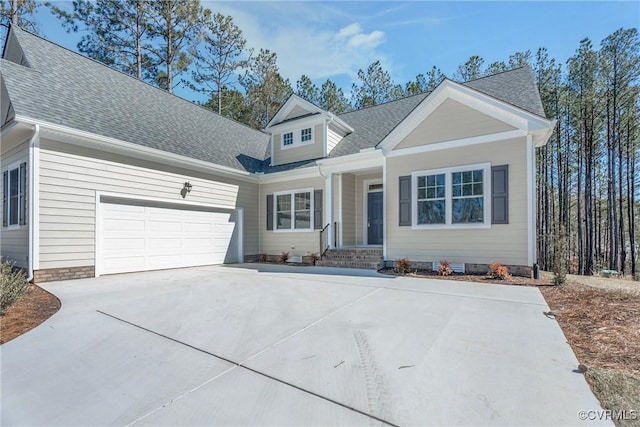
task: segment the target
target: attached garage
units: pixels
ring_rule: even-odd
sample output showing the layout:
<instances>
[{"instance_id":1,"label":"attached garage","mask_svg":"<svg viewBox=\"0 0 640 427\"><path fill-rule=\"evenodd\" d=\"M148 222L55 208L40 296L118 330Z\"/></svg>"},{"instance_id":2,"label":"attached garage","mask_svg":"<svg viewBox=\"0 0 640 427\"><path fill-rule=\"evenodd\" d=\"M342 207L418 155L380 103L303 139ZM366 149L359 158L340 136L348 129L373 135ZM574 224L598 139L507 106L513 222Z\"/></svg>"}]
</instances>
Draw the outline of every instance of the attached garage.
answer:
<instances>
[{"instance_id":1,"label":"attached garage","mask_svg":"<svg viewBox=\"0 0 640 427\"><path fill-rule=\"evenodd\" d=\"M242 212L235 209L228 209L205 206L120 198L101 196L98 203L97 228L96 271L98 275L227 263L241 261Z\"/></svg>"}]
</instances>

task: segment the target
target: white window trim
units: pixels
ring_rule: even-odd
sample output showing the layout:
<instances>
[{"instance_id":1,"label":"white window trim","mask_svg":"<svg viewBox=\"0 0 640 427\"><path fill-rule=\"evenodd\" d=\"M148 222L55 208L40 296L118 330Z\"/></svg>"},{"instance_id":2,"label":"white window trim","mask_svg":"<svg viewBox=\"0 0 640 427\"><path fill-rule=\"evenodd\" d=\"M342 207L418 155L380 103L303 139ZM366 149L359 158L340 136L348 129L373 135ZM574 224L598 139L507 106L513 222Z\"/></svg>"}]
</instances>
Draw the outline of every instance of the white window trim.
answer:
<instances>
[{"instance_id":1,"label":"white window trim","mask_svg":"<svg viewBox=\"0 0 640 427\"><path fill-rule=\"evenodd\" d=\"M29 224L20 225L20 185L21 181L20 176L20 164L25 162L23 161L18 161L9 165L4 169L2 171L2 177L4 174L4 172L8 172L8 176L9 182L10 180L10 172L15 169L19 170L18 171L18 207L17 205L18 213L18 220L17 224L9 224L11 216L11 207L10 194L7 193L7 227L1 227L7 230L19 230L27 227ZM8 184L9 192L10 193L10 189L11 185L10 182ZM25 187L24 191L26 192L29 190Z\"/></svg>"},{"instance_id":2,"label":"white window trim","mask_svg":"<svg viewBox=\"0 0 640 427\"><path fill-rule=\"evenodd\" d=\"M297 147L313 144L315 141L315 126L313 125L302 127L291 130L283 131L280 138L280 146L281 150L285 150ZM311 129L311 139L307 141L301 141L303 129ZM284 145L284 135L288 133L293 133L293 143L289 145Z\"/></svg>"},{"instance_id":3,"label":"white window trim","mask_svg":"<svg viewBox=\"0 0 640 427\"><path fill-rule=\"evenodd\" d=\"M491 163L480 163L478 164L464 165L454 167L415 171L411 173L412 181L411 180L412 189L411 199L412 207L412 229L476 229L491 228L491 212L490 208L491 200L491 185L490 181ZM484 221L480 223L456 224L452 223L452 181L451 177L452 173L474 170L482 169L484 177L483 188L484 208L483 217ZM445 203L446 209L445 224L418 224L418 191L417 180L419 176L445 174Z\"/></svg>"},{"instance_id":4,"label":"white window trim","mask_svg":"<svg viewBox=\"0 0 640 427\"><path fill-rule=\"evenodd\" d=\"M314 224L314 188L308 188L304 189L299 189L275 192L273 194L273 231L279 233L284 233L301 232L306 233L315 231ZM310 228L306 229L295 229L295 194L299 194L301 193L310 193ZM291 195L291 228L287 229L278 229L277 224L277 198L282 195Z\"/></svg>"}]
</instances>

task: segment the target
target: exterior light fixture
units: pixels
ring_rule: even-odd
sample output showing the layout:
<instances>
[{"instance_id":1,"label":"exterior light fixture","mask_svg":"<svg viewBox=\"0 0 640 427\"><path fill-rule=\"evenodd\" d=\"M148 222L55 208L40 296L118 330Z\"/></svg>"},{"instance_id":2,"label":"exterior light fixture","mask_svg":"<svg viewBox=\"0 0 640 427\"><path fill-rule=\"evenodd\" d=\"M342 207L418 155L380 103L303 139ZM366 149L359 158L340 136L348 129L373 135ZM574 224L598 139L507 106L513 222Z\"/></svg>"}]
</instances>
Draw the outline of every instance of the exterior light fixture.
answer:
<instances>
[{"instance_id":1,"label":"exterior light fixture","mask_svg":"<svg viewBox=\"0 0 640 427\"><path fill-rule=\"evenodd\" d=\"M185 198L188 193L192 190L192 185L191 183L187 181L188 182L184 182L183 187L180 192L182 198Z\"/></svg>"}]
</instances>

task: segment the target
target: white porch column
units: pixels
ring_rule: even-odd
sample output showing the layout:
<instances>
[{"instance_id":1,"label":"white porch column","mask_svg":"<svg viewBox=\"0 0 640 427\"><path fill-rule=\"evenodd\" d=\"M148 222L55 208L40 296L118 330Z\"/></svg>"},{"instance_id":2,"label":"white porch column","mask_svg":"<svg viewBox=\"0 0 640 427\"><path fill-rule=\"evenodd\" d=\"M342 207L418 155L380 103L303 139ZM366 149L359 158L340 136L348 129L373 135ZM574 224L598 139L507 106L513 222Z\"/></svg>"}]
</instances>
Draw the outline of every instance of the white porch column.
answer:
<instances>
[{"instance_id":1,"label":"white porch column","mask_svg":"<svg viewBox=\"0 0 640 427\"><path fill-rule=\"evenodd\" d=\"M327 231L328 237L327 241L329 248L334 248L334 242L333 235L334 237L333 212L333 187L332 182L333 174L328 172L325 178L325 199L324 214L325 222L329 224Z\"/></svg>"},{"instance_id":2,"label":"white porch column","mask_svg":"<svg viewBox=\"0 0 640 427\"><path fill-rule=\"evenodd\" d=\"M336 187L337 195L337 215L338 229L337 244L339 248L343 247L343 231L344 227L343 210L343 179L342 181L343 174L341 173L337 175L337 189Z\"/></svg>"}]
</instances>

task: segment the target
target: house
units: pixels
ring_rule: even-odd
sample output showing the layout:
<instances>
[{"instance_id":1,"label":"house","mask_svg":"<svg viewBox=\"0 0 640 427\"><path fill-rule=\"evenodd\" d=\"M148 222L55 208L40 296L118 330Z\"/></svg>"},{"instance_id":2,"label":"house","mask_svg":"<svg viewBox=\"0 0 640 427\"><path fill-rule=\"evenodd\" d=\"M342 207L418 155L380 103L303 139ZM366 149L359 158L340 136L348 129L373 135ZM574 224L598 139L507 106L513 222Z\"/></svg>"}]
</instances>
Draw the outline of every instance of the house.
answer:
<instances>
[{"instance_id":1,"label":"house","mask_svg":"<svg viewBox=\"0 0 640 427\"><path fill-rule=\"evenodd\" d=\"M39 281L250 260L263 253L275 256L287 251L294 260L330 248L336 259L348 257L335 251L357 248L388 262L407 257L417 266L432 268L445 258L460 270L484 272L490 262L499 262L522 274L529 274L536 260L535 217L535 148L546 144L554 124L545 117L531 68L525 67L461 84L446 79L434 91L339 115L324 110L293 94L261 133L13 26L7 38L1 60L1 169L3 176L1 255L12 260Z\"/></svg>"}]
</instances>

